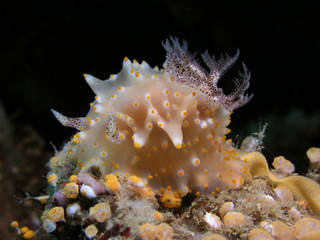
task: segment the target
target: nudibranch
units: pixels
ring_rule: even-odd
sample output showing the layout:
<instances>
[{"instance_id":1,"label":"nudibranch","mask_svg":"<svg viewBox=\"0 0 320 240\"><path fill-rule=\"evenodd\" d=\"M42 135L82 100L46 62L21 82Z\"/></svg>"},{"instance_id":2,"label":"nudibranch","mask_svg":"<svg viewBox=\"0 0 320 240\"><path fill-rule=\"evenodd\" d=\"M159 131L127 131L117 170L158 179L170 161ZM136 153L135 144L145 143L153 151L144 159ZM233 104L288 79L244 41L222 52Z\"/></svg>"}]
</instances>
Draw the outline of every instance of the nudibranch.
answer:
<instances>
[{"instance_id":1,"label":"nudibranch","mask_svg":"<svg viewBox=\"0 0 320 240\"><path fill-rule=\"evenodd\" d=\"M63 151L76 162L76 172L87 172L93 167L99 169L102 175L111 173L127 176L139 176L143 181L145 186L149 187L153 192L162 196L171 196L178 199L192 191L195 195L206 196L215 194L223 189L236 189L241 187L245 179L250 177L249 168L249 163L241 158L242 153L238 150L226 136L230 131L227 127L230 122L230 116L233 110L246 104L252 96L245 93L249 86L250 74L243 63L243 72L235 82L235 89L228 95L224 94L222 89L217 86L218 81L223 75L235 62L239 55L239 51L232 57L226 55L218 59L206 52L201 56L209 71L208 71L197 62L194 54L189 54L186 42L180 43L178 39L171 39L162 44L167 52L164 69L152 68L144 61L140 64L135 60L131 61L125 56L122 69L118 74L111 75L107 80L100 80L88 74L84 74L85 79L95 94L95 100L90 104L91 108L86 117L70 118L52 110L56 118L65 126L76 128L79 132L75 134L72 141L66 145ZM164 206L173 207L167 197L163 199Z\"/></svg>"}]
</instances>

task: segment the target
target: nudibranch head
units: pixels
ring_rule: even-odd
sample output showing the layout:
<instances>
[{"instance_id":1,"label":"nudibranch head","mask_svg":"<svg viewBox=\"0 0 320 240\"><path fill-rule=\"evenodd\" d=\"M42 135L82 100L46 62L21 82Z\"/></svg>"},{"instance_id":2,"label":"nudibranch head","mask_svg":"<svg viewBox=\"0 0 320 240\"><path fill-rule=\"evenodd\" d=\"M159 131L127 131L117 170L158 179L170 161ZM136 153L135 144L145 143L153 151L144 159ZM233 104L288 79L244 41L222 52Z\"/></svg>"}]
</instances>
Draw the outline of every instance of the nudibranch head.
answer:
<instances>
[{"instance_id":1,"label":"nudibranch head","mask_svg":"<svg viewBox=\"0 0 320 240\"><path fill-rule=\"evenodd\" d=\"M84 74L85 79L94 92L96 96L86 117L76 118L68 118L55 111L53 113L63 125L73 127L79 130L71 142L64 150L76 163L76 172L89 171L92 167L99 168L102 175L113 173L128 176L136 175L142 179L144 185L150 187L154 192L163 196L168 193L179 198L191 191L197 195L204 196L214 194L223 189L235 189L241 187L245 179L249 176L248 163L240 159L241 152L233 146L231 140L225 137L230 131L227 127L230 122L230 117L232 110L241 106L248 102L252 96L243 95L249 85L250 75L245 68L239 79L235 81L236 87L231 94L225 95L221 89L217 87L217 83L225 71L234 63L238 56L221 58L217 61L206 52L201 56L211 72L208 72L198 64L193 55L189 54L185 42L182 46L177 39L172 39L172 44L168 41L163 45L167 51L167 59L164 65L164 69L152 68L144 61L140 63L124 58L122 70L117 74L112 75L106 80L102 81L88 74Z\"/></svg>"}]
</instances>

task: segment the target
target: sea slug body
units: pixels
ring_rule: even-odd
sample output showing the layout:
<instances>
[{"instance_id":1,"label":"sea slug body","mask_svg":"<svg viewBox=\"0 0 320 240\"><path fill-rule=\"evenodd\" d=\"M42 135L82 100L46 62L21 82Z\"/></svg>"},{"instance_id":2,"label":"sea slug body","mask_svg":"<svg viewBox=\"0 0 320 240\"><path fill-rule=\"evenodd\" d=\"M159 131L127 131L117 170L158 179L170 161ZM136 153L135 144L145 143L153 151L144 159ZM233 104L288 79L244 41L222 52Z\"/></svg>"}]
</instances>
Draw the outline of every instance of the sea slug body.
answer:
<instances>
[{"instance_id":1,"label":"sea slug body","mask_svg":"<svg viewBox=\"0 0 320 240\"><path fill-rule=\"evenodd\" d=\"M205 63L210 70L208 73L194 58L188 51L186 43L181 44L177 39L171 39L172 43L167 40L163 45L167 52L167 58L162 71L158 67L152 68L144 61L140 64L134 59L132 63L128 58L124 58L122 70L117 74L112 75L106 80L102 81L88 74L84 74L85 79L96 95L89 112L86 117L74 118L66 117L53 110L54 115L63 125L75 128L79 131L62 151L76 163L75 173L87 172L94 167L100 170L102 176L109 174L140 177L145 185L155 193L162 195L168 194L180 199L189 192L202 196L213 195L223 189L236 189L242 186L245 179L249 177L249 163L241 159L242 153L233 146L231 139L225 137L230 131L227 127L230 122L230 116L233 110L246 104L252 97L244 94L249 86L250 74L244 65L244 71L235 82L235 90L227 96L217 85L218 81L227 70L231 67L238 57L239 52L233 57L225 56L217 60L206 52L202 56Z\"/></svg>"}]
</instances>

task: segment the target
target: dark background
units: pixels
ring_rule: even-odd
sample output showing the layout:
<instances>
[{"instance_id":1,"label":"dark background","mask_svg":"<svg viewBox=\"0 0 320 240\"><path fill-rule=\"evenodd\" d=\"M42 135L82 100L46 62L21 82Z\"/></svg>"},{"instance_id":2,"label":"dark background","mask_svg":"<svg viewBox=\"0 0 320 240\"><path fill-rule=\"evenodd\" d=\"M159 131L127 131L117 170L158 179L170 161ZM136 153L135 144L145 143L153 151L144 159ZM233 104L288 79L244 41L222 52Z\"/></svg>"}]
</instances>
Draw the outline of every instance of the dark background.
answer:
<instances>
[{"instance_id":1,"label":"dark background","mask_svg":"<svg viewBox=\"0 0 320 240\"><path fill-rule=\"evenodd\" d=\"M161 66L165 59L165 52L160 43L170 36L174 36L187 40L191 51L203 52L207 49L215 55L226 52L232 56L238 47L241 53L239 63L222 81L220 86L225 87L226 91L232 89L232 79L241 68L241 61L245 62L252 75L249 93L254 93L254 97L249 104L235 111L233 115L231 127L233 136L240 140L257 128L259 122L269 122L266 134L264 152L271 162L274 156L283 155L305 171L308 165L305 153L309 147L320 145L319 78L320 25L319 8L305 1L176 1L163 0L153 3L143 3L119 1L111 4L107 1L82 0L70 1L15 1L1 0L0 5L0 98L12 122L31 124L47 142L51 141L58 147L73 134L74 130L62 127L51 114L50 107L68 116L85 116L93 99L94 95L83 78L82 73L88 73L103 79L107 78L110 74L119 72L124 56L140 61L145 60L152 66ZM51 146L47 144L51 152Z\"/></svg>"}]
</instances>

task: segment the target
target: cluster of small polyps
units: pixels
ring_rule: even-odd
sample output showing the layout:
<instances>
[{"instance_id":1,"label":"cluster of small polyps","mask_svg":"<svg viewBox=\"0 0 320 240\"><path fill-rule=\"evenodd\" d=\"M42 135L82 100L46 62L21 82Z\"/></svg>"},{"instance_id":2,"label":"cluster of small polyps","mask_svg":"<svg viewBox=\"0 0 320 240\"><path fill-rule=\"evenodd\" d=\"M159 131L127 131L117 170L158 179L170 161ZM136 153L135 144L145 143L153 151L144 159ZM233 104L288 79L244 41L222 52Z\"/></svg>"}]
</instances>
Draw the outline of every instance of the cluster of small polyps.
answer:
<instances>
[{"instance_id":1,"label":"cluster of small polyps","mask_svg":"<svg viewBox=\"0 0 320 240\"><path fill-rule=\"evenodd\" d=\"M248 163L240 159L241 154L225 136L231 131L226 128L230 121L230 115L233 109L240 107L249 101L251 96L243 95L249 85L250 75L244 66L244 72L236 82L236 88L231 94L225 95L221 89L217 87L217 83L225 71L234 63L238 56L222 58L217 60L206 52L202 56L206 65L211 69L209 73L196 62L193 55L189 54L186 43L182 45L176 40L172 39L172 46L168 41L163 45L167 51L167 59L164 65L164 70L160 70L156 67L152 69L144 60L140 65L135 59L132 63L128 58L124 58L122 71L103 81L87 74L83 75L96 95L95 99L87 116L79 118L68 118L53 110L54 115L65 126L73 127L80 130L62 151L76 163L75 172L88 172L91 168L99 169L102 175L111 173L129 176L136 175L144 180L144 184L150 186L153 192L162 196L162 202L168 207L177 207L180 203L179 199L191 191L200 196L214 195L222 189L236 189L242 186L245 178L249 176ZM178 199L173 204L171 199Z\"/></svg>"},{"instance_id":2,"label":"cluster of small polyps","mask_svg":"<svg viewBox=\"0 0 320 240\"><path fill-rule=\"evenodd\" d=\"M127 219L130 214L125 214L126 210L130 201L138 209L143 209L144 213L139 213L143 220L153 220L154 224L163 221L163 215L155 210L155 200L150 200L152 196L147 187L144 186L142 179L135 176L127 178L122 177L121 183L115 175L111 174L103 176L93 176L84 172L77 175L71 175L68 180L58 183L51 179L57 179L56 173L51 173L48 177L49 186L54 188L47 202L46 208L41 217L42 224L42 228L47 233L56 234L56 229L60 226L66 226L67 229L70 225L82 226L82 231L74 233L63 233L69 236L86 237L90 239L101 237L106 240L108 235L119 235L123 237L130 237L131 233L137 231L136 223ZM120 228L117 234L109 232L115 231L114 226ZM64 229L59 232L69 231Z\"/></svg>"}]
</instances>

